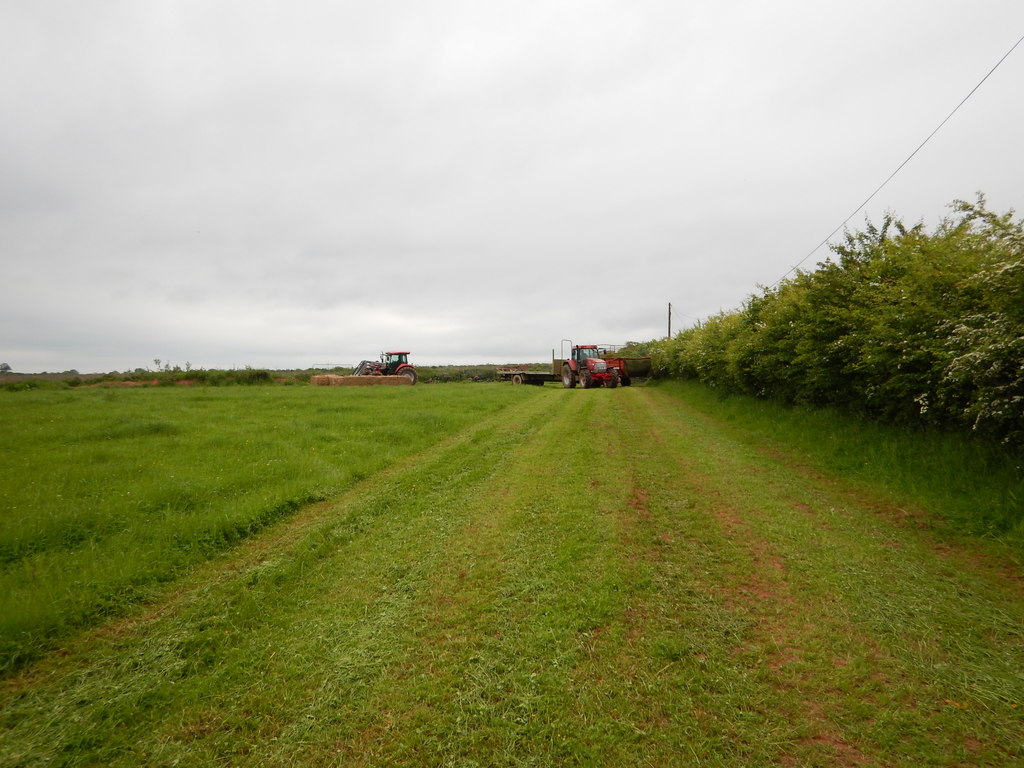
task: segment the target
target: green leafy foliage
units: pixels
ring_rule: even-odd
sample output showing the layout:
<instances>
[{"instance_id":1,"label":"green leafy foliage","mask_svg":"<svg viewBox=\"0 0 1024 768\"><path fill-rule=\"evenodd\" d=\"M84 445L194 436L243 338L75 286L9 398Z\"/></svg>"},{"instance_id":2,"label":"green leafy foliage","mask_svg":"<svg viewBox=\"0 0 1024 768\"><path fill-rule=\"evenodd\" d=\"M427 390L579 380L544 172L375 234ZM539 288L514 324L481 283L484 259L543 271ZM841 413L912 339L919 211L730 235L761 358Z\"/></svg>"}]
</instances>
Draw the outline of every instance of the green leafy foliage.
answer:
<instances>
[{"instance_id":1,"label":"green leafy foliage","mask_svg":"<svg viewBox=\"0 0 1024 768\"><path fill-rule=\"evenodd\" d=\"M1024 445L1024 226L1009 213L997 215L987 209L982 195L973 203L958 201L951 205L954 213L929 234L921 224L909 228L889 214L879 228L869 222L863 232L848 232L843 243L832 247L835 257L749 299L739 311L718 315L655 346L651 356L659 374L699 380L722 391L750 394L791 403L844 407L893 423L962 428L1007 444Z\"/></svg>"}]
</instances>

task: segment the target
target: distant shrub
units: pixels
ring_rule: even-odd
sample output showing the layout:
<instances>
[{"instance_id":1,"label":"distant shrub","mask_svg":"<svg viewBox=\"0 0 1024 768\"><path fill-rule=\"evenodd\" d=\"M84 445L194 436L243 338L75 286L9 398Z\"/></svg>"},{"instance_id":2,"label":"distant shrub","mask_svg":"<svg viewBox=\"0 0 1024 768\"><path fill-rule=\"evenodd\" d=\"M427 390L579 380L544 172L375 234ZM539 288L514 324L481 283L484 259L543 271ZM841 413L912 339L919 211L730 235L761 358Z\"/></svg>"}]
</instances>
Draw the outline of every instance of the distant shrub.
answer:
<instances>
[{"instance_id":1,"label":"distant shrub","mask_svg":"<svg viewBox=\"0 0 1024 768\"><path fill-rule=\"evenodd\" d=\"M247 368L234 374L235 383L248 385L273 383L273 379L267 370Z\"/></svg>"}]
</instances>

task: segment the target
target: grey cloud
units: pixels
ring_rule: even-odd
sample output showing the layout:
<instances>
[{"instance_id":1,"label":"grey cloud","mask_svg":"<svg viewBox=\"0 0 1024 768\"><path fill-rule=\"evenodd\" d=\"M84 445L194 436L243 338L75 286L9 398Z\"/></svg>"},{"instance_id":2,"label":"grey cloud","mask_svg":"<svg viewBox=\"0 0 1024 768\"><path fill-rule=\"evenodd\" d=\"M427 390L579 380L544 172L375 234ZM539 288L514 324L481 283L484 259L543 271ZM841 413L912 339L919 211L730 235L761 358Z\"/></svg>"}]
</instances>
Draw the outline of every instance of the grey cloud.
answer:
<instances>
[{"instance_id":1,"label":"grey cloud","mask_svg":"<svg viewBox=\"0 0 1024 768\"><path fill-rule=\"evenodd\" d=\"M0 305L0 359L19 369L122 369L160 357L205 366L297 366L327 355L347 362L393 344L412 347L423 363L540 359L565 335L611 343L663 335L668 301L679 309L677 327L741 302L788 271L882 181L1013 43L1024 9L1010 0L887 3L871 0L853 7L796 0L687 5L670 2L311 2L263 5L240 2L106 3L93 7L43 0L0 8L0 41L8 62L0 76L0 276L10 293ZM983 189L996 209L1020 207L1021 158L1012 149L1024 128L1018 90L1024 59L1018 50L927 148L850 225L889 211L934 224L949 202Z\"/></svg>"}]
</instances>

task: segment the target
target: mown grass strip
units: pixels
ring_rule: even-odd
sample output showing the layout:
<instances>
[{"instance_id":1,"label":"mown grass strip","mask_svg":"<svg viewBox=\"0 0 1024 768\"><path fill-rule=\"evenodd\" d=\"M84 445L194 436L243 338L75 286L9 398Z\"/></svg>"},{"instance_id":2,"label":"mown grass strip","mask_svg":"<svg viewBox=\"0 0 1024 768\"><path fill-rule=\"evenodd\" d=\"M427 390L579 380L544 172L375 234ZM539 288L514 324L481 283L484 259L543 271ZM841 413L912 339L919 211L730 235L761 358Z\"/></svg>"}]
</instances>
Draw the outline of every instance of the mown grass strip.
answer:
<instances>
[{"instance_id":1,"label":"mown grass strip","mask_svg":"<svg viewBox=\"0 0 1024 768\"><path fill-rule=\"evenodd\" d=\"M958 433L888 426L835 409L791 406L740 395L722 396L718 391L693 381L668 381L659 383L659 388L687 401L694 408L729 427L733 437L760 446L762 450L783 450L791 460L883 493L903 506L928 511L918 522L942 529L946 535L955 533L1001 541L1008 547L1003 555L1024 551L1024 452Z\"/></svg>"},{"instance_id":2,"label":"mown grass strip","mask_svg":"<svg viewBox=\"0 0 1024 768\"><path fill-rule=\"evenodd\" d=\"M602 759L601 753L622 754L621 732L608 730L607 717L580 717L574 710L580 694L573 678L590 636L622 612L625 593L618 560L607 556L615 538L613 513L626 500L628 489L609 485L602 494L594 491L618 470L602 454L602 441L574 440L578 425L587 423L589 403L582 398L558 393L559 410L524 443L503 472L491 477L470 502L465 523L449 540L445 558L434 574L428 599L416 606L420 629L414 651L401 671L378 690L373 709L391 713L387 735L371 724L343 753L351 764L427 765L472 764L584 764Z\"/></svg>"},{"instance_id":3,"label":"mown grass strip","mask_svg":"<svg viewBox=\"0 0 1024 768\"><path fill-rule=\"evenodd\" d=\"M314 723L322 730L340 721L375 675L400 659L409 643L408 605L433 565L430 552L440 546L460 507L451 501L476 484L521 436L525 427L509 428L507 420L491 417L428 453L415 464L361 485L342 506L322 511L317 522L303 521L301 538L236 572L222 564L190 579L191 586L172 610L161 612L155 620L127 625L115 633L98 633L74 659L54 658L4 685L2 765L59 759L70 765L164 763L180 759L195 766L229 757L242 761L257 750L272 756L277 748L295 751L304 740L303 725ZM508 418L533 420L542 401L526 399Z\"/></svg>"},{"instance_id":4,"label":"mown grass strip","mask_svg":"<svg viewBox=\"0 0 1024 768\"><path fill-rule=\"evenodd\" d=\"M970 559L958 559L919 529L878 514L875 495L858 504L856 494L826 476L816 481L789 465L784 455L728 438L712 419L662 392L648 391L657 430L689 468L690 483L717 517L719 529L731 540L729 578L721 587L729 604L749 615L753 628L741 651L779 693L776 702L794 723L803 723L806 733L789 748L804 759L915 761L954 764L1001 765L1024 754L1021 738L1024 650L1024 604L1018 583L993 577L989 567L970 568Z\"/></svg>"},{"instance_id":5,"label":"mown grass strip","mask_svg":"<svg viewBox=\"0 0 1024 768\"><path fill-rule=\"evenodd\" d=\"M478 387L352 390L337 388L293 387L210 389L77 390L0 393L0 417L5 425L5 440L0 447L0 497L5 513L0 519L0 674L9 673L76 631L117 615L155 594L186 569L232 546L309 504L331 498L356 483L523 397L521 391L495 386Z\"/></svg>"},{"instance_id":6,"label":"mown grass strip","mask_svg":"<svg viewBox=\"0 0 1024 768\"><path fill-rule=\"evenodd\" d=\"M2 685L0 764L166 765L547 766L1007 765L1021 759L1021 595L986 569L971 569L926 538L931 533L890 521L860 504L857 493L823 475L813 476L659 389L575 391L527 388L524 399L363 484L342 499L264 533L181 583L181 595L150 618L114 625Z\"/></svg>"}]
</instances>

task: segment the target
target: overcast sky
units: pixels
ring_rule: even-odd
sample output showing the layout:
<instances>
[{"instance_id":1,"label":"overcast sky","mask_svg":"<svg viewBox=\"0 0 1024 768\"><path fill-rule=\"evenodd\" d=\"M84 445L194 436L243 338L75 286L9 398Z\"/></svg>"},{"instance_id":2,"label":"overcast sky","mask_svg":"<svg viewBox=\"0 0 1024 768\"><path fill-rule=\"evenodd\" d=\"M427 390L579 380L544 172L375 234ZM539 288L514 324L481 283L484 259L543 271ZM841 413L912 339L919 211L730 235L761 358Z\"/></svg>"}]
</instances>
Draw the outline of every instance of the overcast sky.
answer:
<instances>
[{"instance_id":1,"label":"overcast sky","mask_svg":"<svg viewBox=\"0 0 1024 768\"><path fill-rule=\"evenodd\" d=\"M409 349L418 364L542 361L567 337L579 343L642 341L665 336L670 301L675 332L721 310L737 309L759 286L774 284L847 218L965 97L1024 33L1022 0L546 1L442 0L122 0L0 0L0 359L17 371L125 371L162 362L197 368L305 368L321 363L351 364L393 348ZM889 212L933 227L953 201L984 192L993 210L1024 209L1024 43L850 224L855 230ZM803 263L809 269L830 254L824 247Z\"/></svg>"}]
</instances>

